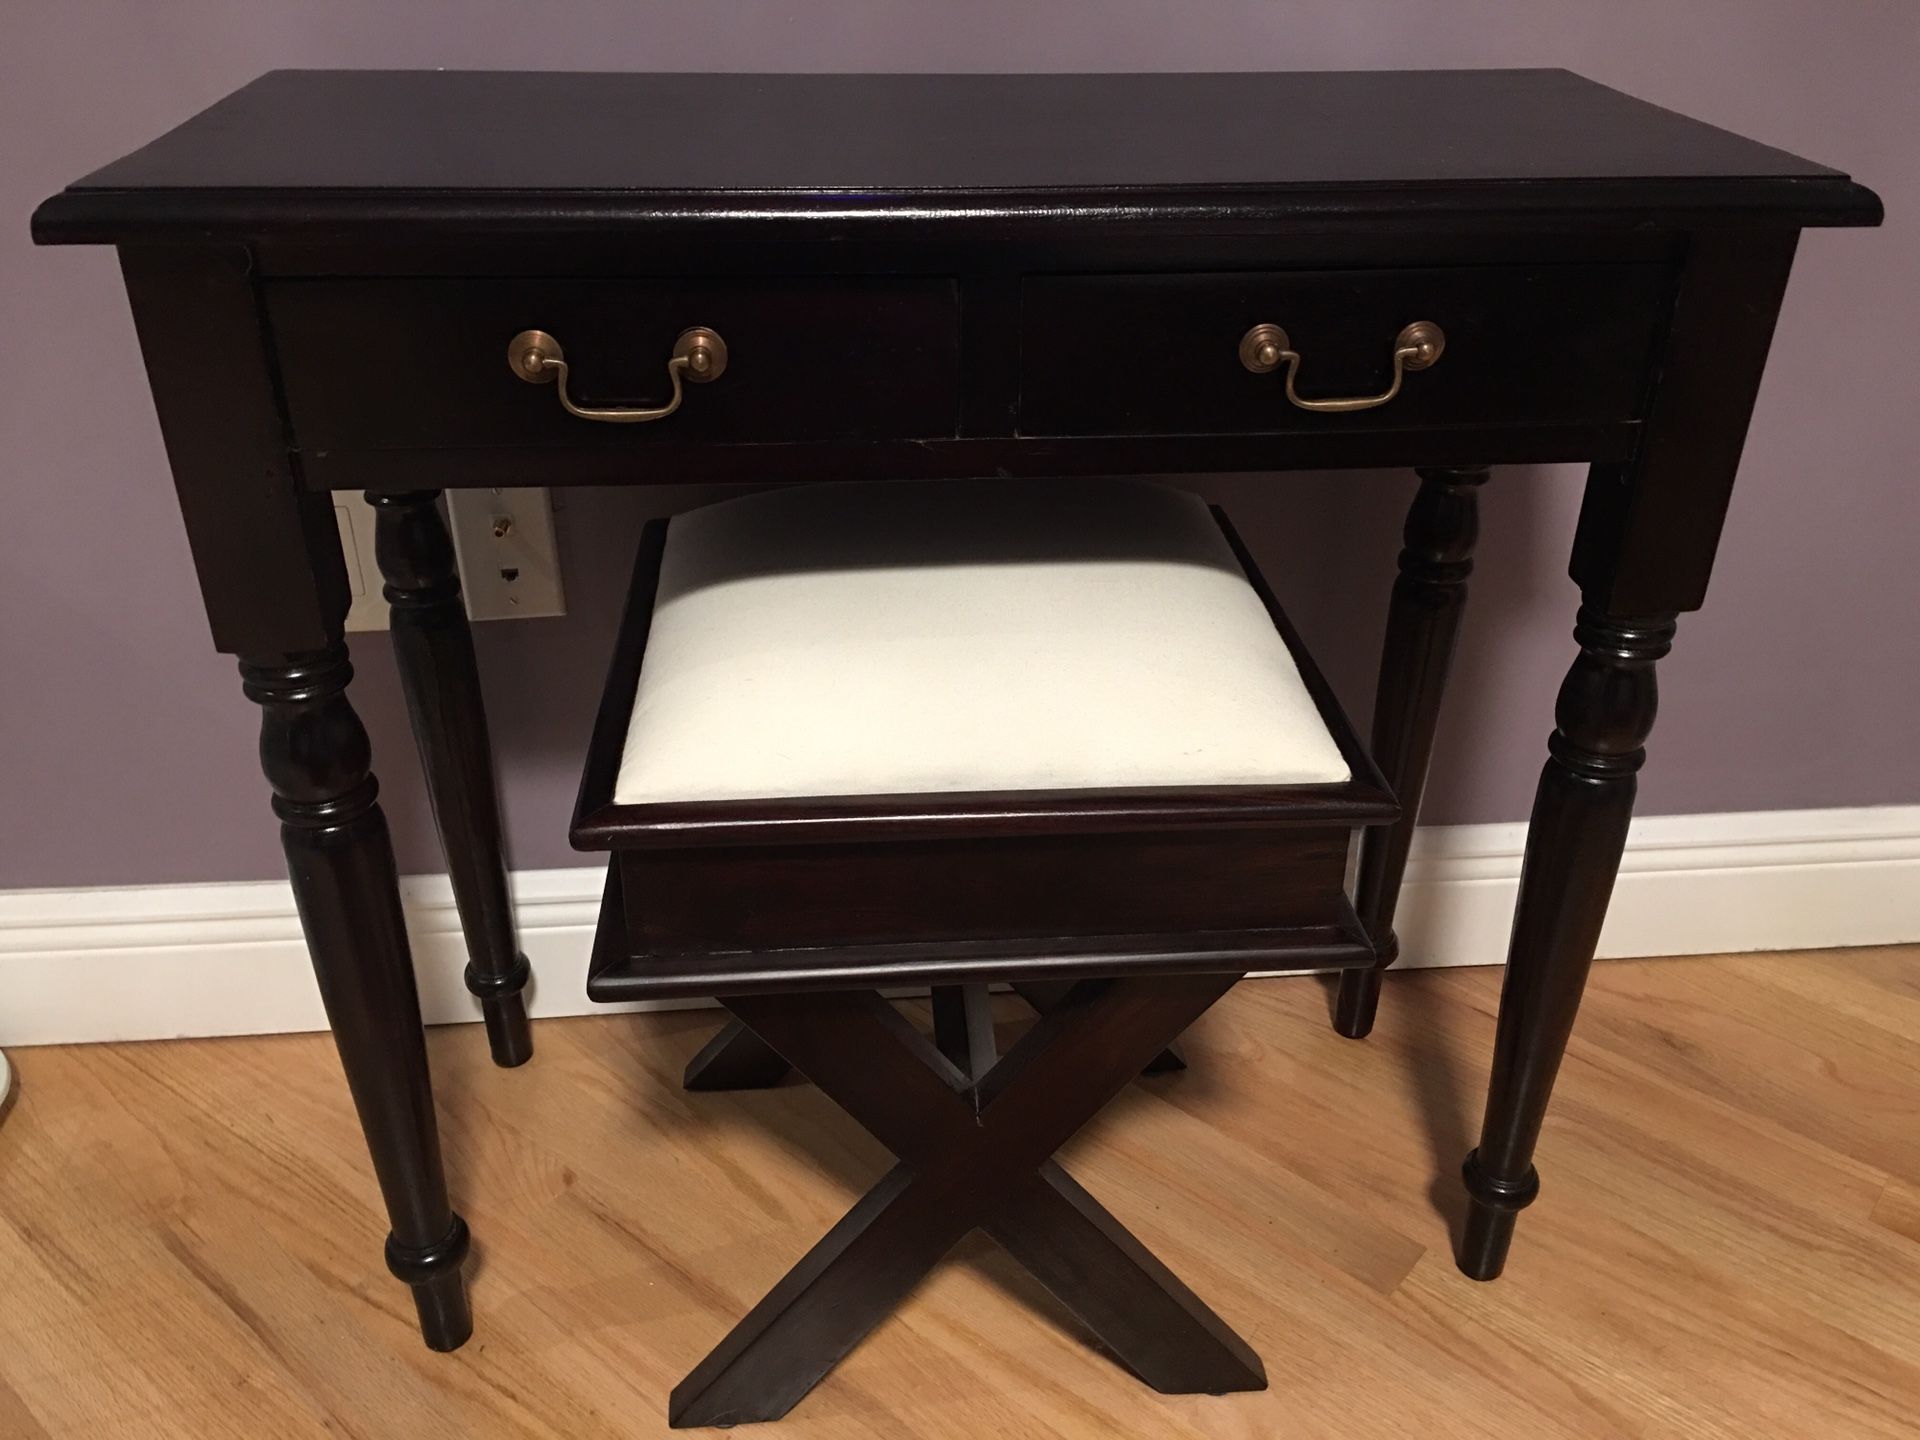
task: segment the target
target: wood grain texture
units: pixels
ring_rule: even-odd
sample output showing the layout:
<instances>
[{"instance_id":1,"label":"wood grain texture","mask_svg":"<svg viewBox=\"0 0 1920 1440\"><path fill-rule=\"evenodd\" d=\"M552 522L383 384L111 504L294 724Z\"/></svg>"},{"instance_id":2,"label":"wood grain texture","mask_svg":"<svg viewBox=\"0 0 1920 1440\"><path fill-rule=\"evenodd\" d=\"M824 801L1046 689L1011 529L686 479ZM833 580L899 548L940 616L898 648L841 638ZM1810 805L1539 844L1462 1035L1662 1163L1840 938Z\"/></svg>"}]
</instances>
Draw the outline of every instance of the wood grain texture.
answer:
<instances>
[{"instance_id":1,"label":"wood grain texture","mask_svg":"<svg viewBox=\"0 0 1920 1440\"><path fill-rule=\"evenodd\" d=\"M849 1440L1005 1433L1046 1437L1454 1436L1909 1436L1920 1393L1920 946L1885 950L1601 964L1595 969L1542 1141L1552 1191L1500 1285L1476 1286L1453 1269L1447 1227L1461 1200L1452 1170L1473 1126L1499 977L1493 970L1410 972L1366 1047L1330 1032L1325 991L1310 979L1242 985L1191 1031L1192 1072L1126 1091L1063 1155L1066 1163L1270 1361L1270 1391L1224 1398L1155 1396L1087 1348L1008 1259L976 1237L842 1366L779 1433ZM539 1064L503 1077L459 1030L431 1033L451 1181L483 1241L472 1281L482 1336L454 1357L420 1348L407 1298L380 1265L376 1199L326 1036L16 1050L23 1091L0 1137L0 1423L7 1436L615 1437L664 1434L667 1389L889 1162L883 1148L810 1086L735 1096L683 1094L678 1071L712 1027L710 1015L675 1013L547 1022ZM1026 1022L1023 1006L1000 1001L1003 1044Z\"/></svg>"}]
</instances>

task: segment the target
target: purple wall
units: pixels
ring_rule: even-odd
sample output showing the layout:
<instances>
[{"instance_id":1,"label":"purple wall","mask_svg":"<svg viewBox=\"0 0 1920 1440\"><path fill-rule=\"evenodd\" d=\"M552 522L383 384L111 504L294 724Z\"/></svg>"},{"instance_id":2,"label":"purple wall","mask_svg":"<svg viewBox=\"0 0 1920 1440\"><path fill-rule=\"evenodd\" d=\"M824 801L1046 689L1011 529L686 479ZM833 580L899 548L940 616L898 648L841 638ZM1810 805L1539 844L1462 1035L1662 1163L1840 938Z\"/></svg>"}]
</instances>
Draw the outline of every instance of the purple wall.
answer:
<instances>
[{"instance_id":1,"label":"purple wall","mask_svg":"<svg viewBox=\"0 0 1920 1440\"><path fill-rule=\"evenodd\" d=\"M1920 406L1912 398L1920 320L1920 86L1920 9L1906 0L1522 0L1125 3L637 3L495 6L365 0L185 0L149 7L71 0L55 7L8 3L0 27L0 451L8 468L0 586L1 887L255 878L280 874L274 830L253 756L255 721L228 660L211 652L112 254L31 248L25 221L38 199L276 66L818 70L1090 70L1564 65L1644 97L1851 171L1883 193L1891 222L1881 231L1810 233L1801 248L1708 609L1683 620L1641 793L1644 812L1675 812L1920 802L1920 628L1911 558L1920 528ZM1575 596L1564 574L1578 475L1499 471L1486 497L1483 556L1436 766L1429 819L1459 823L1524 817L1569 644ZM688 500L579 491L562 516L571 617L480 627L479 644L502 767L512 860L523 867L574 863L564 828L627 548L648 508ZM1363 719L1408 476L1348 474L1216 482L1358 718ZM384 636L358 642L356 699L370 727L404 869L439 870Z\"/></svg>"}]
</instances>

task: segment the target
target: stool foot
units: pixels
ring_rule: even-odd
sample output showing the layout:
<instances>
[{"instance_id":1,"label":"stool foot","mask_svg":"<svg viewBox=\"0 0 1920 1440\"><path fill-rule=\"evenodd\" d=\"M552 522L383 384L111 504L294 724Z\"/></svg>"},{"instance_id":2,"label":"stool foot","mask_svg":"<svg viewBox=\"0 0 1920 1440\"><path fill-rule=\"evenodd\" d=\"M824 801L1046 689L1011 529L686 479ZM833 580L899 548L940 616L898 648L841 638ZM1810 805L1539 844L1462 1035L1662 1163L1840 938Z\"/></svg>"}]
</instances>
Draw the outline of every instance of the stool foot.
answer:
<instances>
[{"instance_id":1,"label":"stool foot","mask_svg":"<svg viewBox=\"0 0 1920 1440\"><path fill-rule=\"evenodd\" d=\"M1335 1010L1334 1024L1338 1033L1350 1039L1362 1039L1369 1035L1375 1023L1382 985L1382 972L1379 968L1348 969L1341 974Z\"/></svg>"},{"instance_id":2,"label":"stool foot","mask_svg":"<svg viewBox=\"0 0 1920 1440\"><path fill-rule=\"evenodd\" d=\"M1134 1375L1161 1394L1221 1394L1267 1389L1263 1364L1251 1347L1109 1212L1056 1162L1041 1165L1036 1180L1012 1197L984 1227Z\"/></svg>"}]
</instances>

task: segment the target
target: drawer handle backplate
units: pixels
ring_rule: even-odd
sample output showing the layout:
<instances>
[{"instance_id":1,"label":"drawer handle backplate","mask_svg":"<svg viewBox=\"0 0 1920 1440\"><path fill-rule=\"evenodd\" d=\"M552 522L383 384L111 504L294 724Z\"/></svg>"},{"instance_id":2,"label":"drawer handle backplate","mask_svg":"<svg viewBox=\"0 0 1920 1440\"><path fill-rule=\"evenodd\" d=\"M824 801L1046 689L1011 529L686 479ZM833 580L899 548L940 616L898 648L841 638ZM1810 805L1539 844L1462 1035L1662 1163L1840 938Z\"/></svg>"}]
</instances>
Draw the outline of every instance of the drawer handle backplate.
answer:
<instances>
[{"instance_id":1,"label":"drawer handle backplate","mask_svg":"<svg viewBox=\"0 0 1920 1440\"><path fill-rule=\"evenodd\" d=\"M1263 323L1253 326L1241 339L1238 352L1242 364L1249 371L1260 375L1285 366L1285 393L1289 402L1302 410L1325 413L1343 413L1370 409L1387 404L1400 393L1406 372L1428 369L1439 360L1446 342L1440 326L1428 321L1416 321L1404 327L1394 341L1392 381L1386 390L1376 395L1343 398L1305 399L1296 392L1295 383L1301 357L1292 347L1286 332L1277 325Z\"/></svg>"},{"instance_id":2,"label":"drawer handle backplate","mask_svg":"<svg viewBox=\"0 0 1920 1440\"><path fill-rule=\"evenodd\" d=\"M702 327L687 328L676 340L667 364L672 393L666 404L656 407L584 407L575 403L568 392L569 368L558 340L541 330L524 330L514 337L508 347L508 360L513 373L526 382L540 384L556 382L558 398L565 411L581 419L612 423L642 423L663 419L679 410L684 397L683 379L700 384L718 379L727 367L727 345L715 331Z\"/></svg>"}]
</instances>

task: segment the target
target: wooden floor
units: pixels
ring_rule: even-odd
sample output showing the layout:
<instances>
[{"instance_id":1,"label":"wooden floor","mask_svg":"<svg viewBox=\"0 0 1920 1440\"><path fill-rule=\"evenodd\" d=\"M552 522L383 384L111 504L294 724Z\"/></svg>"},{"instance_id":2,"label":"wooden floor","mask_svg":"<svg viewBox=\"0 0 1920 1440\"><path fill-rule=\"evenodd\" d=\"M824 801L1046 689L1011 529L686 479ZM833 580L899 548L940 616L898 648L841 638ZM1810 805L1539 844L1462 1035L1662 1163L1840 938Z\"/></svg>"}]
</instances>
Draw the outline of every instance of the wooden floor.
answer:
<instances>
[{"instance_id":1,"label":"wooden floor","mask_svg":"<svg viewBox=\"0 0 1920 1440\"><path fill-rule=\"evenodd\" d=\"M977 1236L773 1433L810 1437L1411 1437L1710 1436L1819 1440L1920 1434L1920 947L1804 955L1607 963L1597 968L1542 1146L1543 1199L1523 1220L1508 1276L1480 1286L1453 1269L1447 1234L1486 1072L1498 972L1433 970L1394 976L1370 1042L1337 1039L1318 980L1243 985L1189 1036L1187 1074L1136 1084L1064 1155L1071 1169L1250 1340L1267 1362L1269 1392L1221 1398L1154 1396L1084 1345L1013 1266ZM495 1072L477 1027L436 1030L431 1043L455 1195L477 1234L476 1339L452 1358L418 1345L405 1292L383 1272L374 1188L328 1040L315 1036L15 1051L22 1095L0 1132L0 1437L644 1437L663 1433L667 1390L886 1165L879 1147L805 1086L744 1097L682 1095L678 1070L716 1022L710 1012L544 1022L531 1067Z\"/></svg>"}]
</instances>

